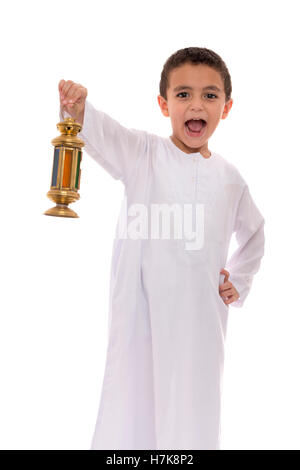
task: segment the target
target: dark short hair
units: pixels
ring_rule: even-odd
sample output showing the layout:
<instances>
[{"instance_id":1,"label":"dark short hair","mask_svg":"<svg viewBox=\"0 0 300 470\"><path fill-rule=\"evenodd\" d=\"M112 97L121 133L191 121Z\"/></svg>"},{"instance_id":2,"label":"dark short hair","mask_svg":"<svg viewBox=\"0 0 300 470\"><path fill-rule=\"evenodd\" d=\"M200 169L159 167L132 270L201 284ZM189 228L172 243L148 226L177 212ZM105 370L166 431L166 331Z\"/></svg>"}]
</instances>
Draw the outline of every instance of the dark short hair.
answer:
<instances>
[{"instance_id":1,"label":"dark short hair","mask_svg":"<svg viewBox=\"0 0 300 470\"><path fill-rule=\"evenodd\" d=\"M226 103L231 97L232 90L231 77L226 65L222 58L215 52L207 48L193 47L188 47L183 49L178 50L169 57L165 63L162 70L159 88L160 95L167 100L167 90L169 87L169 75L172 70L186 63L197 64L205 64L213 68L220 73L222 79L224 84L225 98Z\"/></svg>"}]
</instances>

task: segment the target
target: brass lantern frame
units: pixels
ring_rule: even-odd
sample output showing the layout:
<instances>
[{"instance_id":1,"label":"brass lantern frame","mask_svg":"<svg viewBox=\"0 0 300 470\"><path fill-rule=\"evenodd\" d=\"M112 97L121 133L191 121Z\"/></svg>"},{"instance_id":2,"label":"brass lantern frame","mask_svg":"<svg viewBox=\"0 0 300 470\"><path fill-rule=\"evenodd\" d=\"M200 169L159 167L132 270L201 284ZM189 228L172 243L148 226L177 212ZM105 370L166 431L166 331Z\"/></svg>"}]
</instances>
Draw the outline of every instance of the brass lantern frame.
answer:
<instances>
[{"instance_id":1,"label":"brass lantern frame","mask_svg":"<svg viewBox=\"0 0 300 470\"><path fill-rule=\"evenodd\" d=\"M53 216L78 218L78 214L67 206L67 205L80 199L79 191L80 187L81 171L80 166L82 158L82 148L85 142L76 135L80 132L82 128L81 124L75 121L75 119L68 117L56 125L61 134L50 142L54 145L54 155L52 169L52 173L50 189L47 193L47 197L57 204L43 214Z\"/></svg>"}]
</instances>

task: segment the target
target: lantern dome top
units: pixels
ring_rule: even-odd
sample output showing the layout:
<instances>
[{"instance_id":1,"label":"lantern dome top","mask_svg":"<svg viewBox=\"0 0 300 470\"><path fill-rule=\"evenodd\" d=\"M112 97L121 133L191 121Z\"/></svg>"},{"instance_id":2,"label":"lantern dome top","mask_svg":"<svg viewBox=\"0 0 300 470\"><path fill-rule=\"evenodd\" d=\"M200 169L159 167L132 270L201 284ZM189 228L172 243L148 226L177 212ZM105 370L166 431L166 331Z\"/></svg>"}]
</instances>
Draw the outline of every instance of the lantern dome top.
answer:
<instances>
[{"instance_id":1,"label":"lantern dome top","mask_svg":"<svg viewBox=\"0 0 300 470\"><path fill-rule=\"evenodd\" d=\"M62 121L57 124L57 129L62 133L60 134L71 135L75 136L81 131L82 127L81 124L75 121L75 119L69 117L64 119L64 121Z\"/></svg>"}]
</instances>

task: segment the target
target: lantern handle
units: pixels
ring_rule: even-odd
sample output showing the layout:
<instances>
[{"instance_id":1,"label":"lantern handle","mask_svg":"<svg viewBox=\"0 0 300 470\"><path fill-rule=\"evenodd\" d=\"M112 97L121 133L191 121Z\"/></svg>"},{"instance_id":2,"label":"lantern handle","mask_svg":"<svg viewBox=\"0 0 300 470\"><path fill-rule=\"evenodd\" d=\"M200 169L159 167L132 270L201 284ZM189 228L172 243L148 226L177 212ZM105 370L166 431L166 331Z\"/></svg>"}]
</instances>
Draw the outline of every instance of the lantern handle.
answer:
<instances>
[{"instance_id":1,"label":"lantern handle","mask_svg":"<svg viewBox=\"0 0 300 470\"><path fill-rule=\"evenodd\" d=\"M66 111L65 109L65 105L63 105L61 109L63 120L65 119L64 116L64 111ZM78 114L78 109L77 107L77 112L75 114L74 120L76 121L78 117L79 113Z\"/></svg>"}]
</instances>

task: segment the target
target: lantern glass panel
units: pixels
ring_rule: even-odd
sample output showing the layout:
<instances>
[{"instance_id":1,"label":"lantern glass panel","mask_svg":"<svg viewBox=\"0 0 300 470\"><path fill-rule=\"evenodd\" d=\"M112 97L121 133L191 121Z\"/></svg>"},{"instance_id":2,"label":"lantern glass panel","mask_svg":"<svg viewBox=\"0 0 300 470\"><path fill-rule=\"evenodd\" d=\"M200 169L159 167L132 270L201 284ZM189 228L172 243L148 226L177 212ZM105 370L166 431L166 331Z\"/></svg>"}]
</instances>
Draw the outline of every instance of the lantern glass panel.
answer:
<instances>
[{"instance_id":1,"label":"lantern glass panel","mask_svg":"<svg viewBox=\"0 0 300 470\"><path fill-rule=\"evenodd\" d=\"M58 186L57 185L57 177L58 173L59 157L60 147L55 147L54 152L54 159L53 164L52 179L51 186L54 187Z\"/></svg>"},{"instance_id":2,"label":"lantern glass panel","mask_svg":"<svg viewBox=\"0 0 300 470\"><path fill-rule=\"evenodd\" d=\"M75 187L77 190L79 189L80 181L79 175L80 169L81 158L82 154L81 150L78 150L77 163L76 176Z\"/></svg>"},{"instance_id":3,"label":"lantern glass panel","mask_svg":"<svg viewBox=\"0 0 300 470\"><path fill-rule=\"evenodd\" d=\"M67 149L65 149L64 166L63 170L62 187L67 188L69 188L71 183L71 174L72 162L73 150Z\"/></svg>"}]
</instances>

